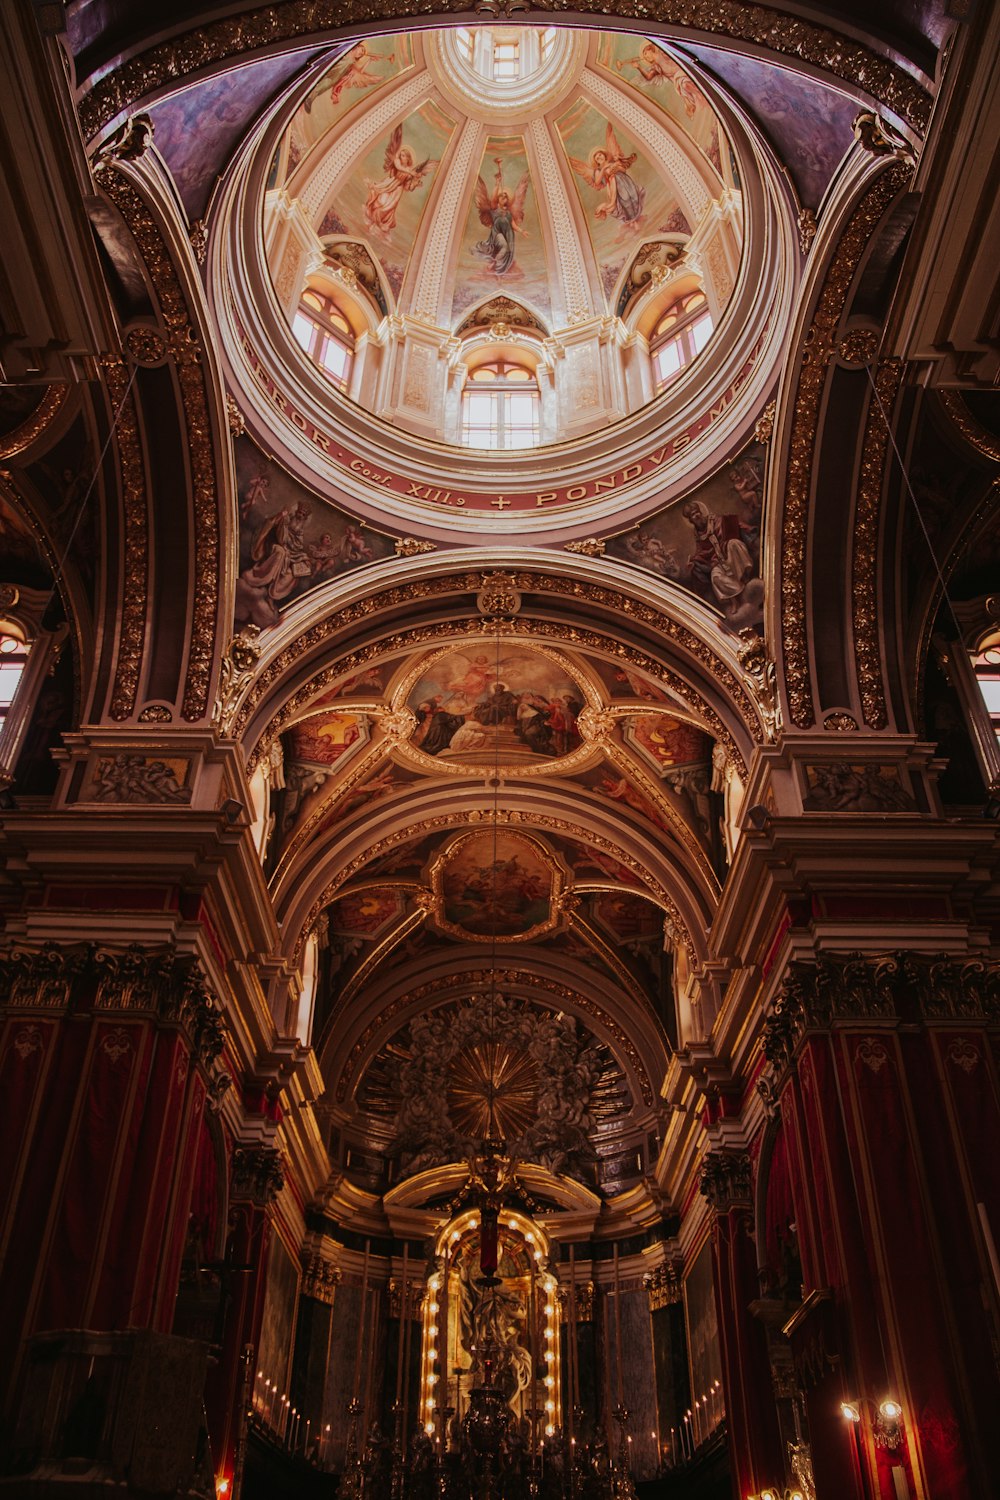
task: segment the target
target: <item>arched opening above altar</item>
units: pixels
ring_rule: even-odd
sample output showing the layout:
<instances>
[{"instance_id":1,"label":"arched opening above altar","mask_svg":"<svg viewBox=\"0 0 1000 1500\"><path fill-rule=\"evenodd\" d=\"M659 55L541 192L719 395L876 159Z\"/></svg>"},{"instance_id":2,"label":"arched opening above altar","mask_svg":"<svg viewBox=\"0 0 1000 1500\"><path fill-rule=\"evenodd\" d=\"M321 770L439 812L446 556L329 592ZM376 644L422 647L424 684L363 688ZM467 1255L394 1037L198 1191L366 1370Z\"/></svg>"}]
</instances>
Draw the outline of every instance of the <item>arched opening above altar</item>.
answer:
<instances>
[{"instance_id":1,"label":"arched opening above altar","mask_svg":"<svg viewBox=\"0 0 1000 1500\"><path fill-rule=\"evenodd\" d=\"M495 1411L506 1425L505 1440L534 1454L544 1437L552 1438L563 1423L559 1281L549 1266L550 1239L540 1224L525 1213L505 1208L495 1214L488 1207L467 1209L445 1223L435 1241L435 1265L424 1302L421 1369L422 1415L425 1432L443 1445L472 1437L485 1411Z\"/></svg>"}]
</instances>

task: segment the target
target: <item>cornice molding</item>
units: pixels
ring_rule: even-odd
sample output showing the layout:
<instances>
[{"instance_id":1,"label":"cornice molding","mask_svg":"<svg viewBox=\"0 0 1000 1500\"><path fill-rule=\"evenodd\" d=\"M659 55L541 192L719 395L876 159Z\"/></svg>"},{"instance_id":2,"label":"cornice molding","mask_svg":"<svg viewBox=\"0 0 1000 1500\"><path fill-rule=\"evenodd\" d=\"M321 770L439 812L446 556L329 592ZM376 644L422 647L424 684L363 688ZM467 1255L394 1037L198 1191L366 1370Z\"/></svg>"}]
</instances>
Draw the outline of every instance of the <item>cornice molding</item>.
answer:
<instances>
[{"instance_id":1,"label":"cornice molding","mask_svg":"<svg viewBox=\"0 0 1000 1500\"><path fill-rule=\"evenodd\" d=\"M88 140L117 117L232 60L315 42L335 42L351 35L354 28L397 22L403 27L418 16L422 24L454 14L468 15L467 0L440 0L429 7L400 5L397 0L286 0L199 26L137 54L105 73L81 98L78 112ZM771 6L718 0L619 0L614 15L683 41L685 32L751 45L789 64L798 63L831 75L854 91L861 89L920 134L928 121L932 99L916 78L859 41ZM517 18L526 21L560 15L609 15L604 0L545 0Z\"/></svg>"}]
</instances>

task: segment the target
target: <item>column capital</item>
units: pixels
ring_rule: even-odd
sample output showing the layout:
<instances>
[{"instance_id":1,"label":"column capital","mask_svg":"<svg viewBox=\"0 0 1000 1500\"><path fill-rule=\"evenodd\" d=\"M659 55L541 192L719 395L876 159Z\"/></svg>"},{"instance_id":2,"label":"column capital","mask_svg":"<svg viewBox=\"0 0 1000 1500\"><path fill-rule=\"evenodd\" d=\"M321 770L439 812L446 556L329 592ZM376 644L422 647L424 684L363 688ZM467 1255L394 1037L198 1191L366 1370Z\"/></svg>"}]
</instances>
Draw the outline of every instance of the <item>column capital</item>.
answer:
<instances>
[{"instance_id":1,"label":"column capital","mask_svg":"<svg viewBox=\"0 0 1000 1500\"><path fill-rule=\"evenodd\" d=\"M303 1295L333 1307L336 1289L342 1278L342 1270L317 1252L304 1252L301 1259L303 1273L302 1288Z\"/></svg>"},{"instance_id":2,"label":"column capital","mask_svg":"<svg viewBox=\"0 0 1000 1500\"><path fill-rule=\"evenodd\" d=\"M1000 960L979 955L903 951L891 953L820 953L813 962L797 960L790 965L764 1023L763 1042L766 1059L778 1073L790 1063L804 1034L811 1031L827 1031L841 1025L860 1022L888 1025L961 1021L1000 1025Z\"/></svg>"},{"instance_id":3,"label":"column capital","mask_svg":"<svg viewBox=\"0 0 1000 1500\"><path fill-rule=\"evenodd\" d=\"M284 1173L281 1153L274 1147L254 1143L235 1146L231 1162L230 1173L231 1194L234 1201L248 1201L260 1208L266 1208L284 1187Z\"/></svg>"},{"instance_id":4,"label":"column capital","mask_svg":"<svg viewBox=\"0 0 1000 1500\"><path fill-rule=\"evenodd\" d=\"M225 1041L224 1020L195 955L178 953L172 944L149 946L134 943L120 948L94 943L59 943L51 941L36 947L12 946L0 952L0 974L4 980L8 1006L51 1012L82 1011L114 1011L178 1026L187 1034L200 1061L208 1068L221 1055Z\"/></svg>"},{"instance_id":5,"label":"column capital","mask_svg":"<svg viewBox=\"0 0 1000 1500\"><path fill-rule=\"evenodd\" d=\"M747 1209L752 1205L753 1185L753 1174L751 1158L746 1151L727 1149L716 1149L708 1152L703 1159L699 1175L699 1190L718 1214L724 1214L736 1209Z\"/></svg>"}]
</instances>

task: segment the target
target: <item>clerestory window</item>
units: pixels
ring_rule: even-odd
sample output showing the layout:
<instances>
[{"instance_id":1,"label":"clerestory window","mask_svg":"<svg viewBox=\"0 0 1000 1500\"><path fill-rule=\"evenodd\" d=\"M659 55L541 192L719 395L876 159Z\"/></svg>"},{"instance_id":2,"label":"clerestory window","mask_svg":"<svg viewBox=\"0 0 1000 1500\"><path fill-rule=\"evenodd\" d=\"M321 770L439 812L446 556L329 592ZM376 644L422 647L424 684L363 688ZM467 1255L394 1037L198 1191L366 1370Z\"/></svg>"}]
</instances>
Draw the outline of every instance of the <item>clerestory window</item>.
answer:
<instances>
[{"instance_id":1,"label":"clerestory window","mask_svg":"<svg viewBox=\"0 0 1000 1500\"><path fill-rule=\"evenodd\" d=\"M29 646L19 629L10 622L2 621L0 625L0 736L2 736L5 723L28 660Z\"/></svg>"},{"instance_id":2,"label":"clerestory window","mask_svg":"<svg viewBox=\"0 0 1000 1500\"><path fill-rule=\"evenodd\" d=\"M657 322L650 341L650 351L657 390L663 390L692 362L707 344L713 331L713 322L703 291L695 290L680 298L670 305Z\"/></svg>"},{"instance_id":3,"label":"clerestory window","mask_svg":"<svg viewBox=\"0 0 1000 1500\"><path fill-rule=\"evenodd\" d=\"M524 449L540 444L540 400L537 380L531 368L503 359L479 366L469 373L462 401L462 443L467 446L486 449Z\"/></svg>"},{"instance_id":4,"label":"clerestory window","mask_svg":"<svg viewBox=\"0 0 1000 1500\"><path fill-rule=\"evenodd\" d=\"M292 325L294 335L298 343L329 379L341 390L347 390L354 356L354 338L350 325L334 299L310 287L303 294Z\"/></svg>"}]
</instances>

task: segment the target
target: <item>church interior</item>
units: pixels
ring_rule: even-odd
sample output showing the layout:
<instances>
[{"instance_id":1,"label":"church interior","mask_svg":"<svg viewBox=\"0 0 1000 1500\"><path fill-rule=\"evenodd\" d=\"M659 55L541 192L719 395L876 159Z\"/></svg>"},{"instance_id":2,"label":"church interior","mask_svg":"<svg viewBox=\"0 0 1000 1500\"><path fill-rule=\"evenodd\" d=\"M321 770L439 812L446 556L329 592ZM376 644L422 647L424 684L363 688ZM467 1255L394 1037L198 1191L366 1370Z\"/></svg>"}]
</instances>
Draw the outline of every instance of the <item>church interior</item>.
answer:
<instances>
[{"instance_id":1,"label":"church interior","mask_svg":"<svg viewBox=\"0 0 1000 1500\"><path fill-rule=\"evenodd\" d=\"M157 1500L986 1500L1000 1485L1000 811L1000 9L985 0L476 0L171 0L6 0L0 10L0 1133L0 1497Z\"/></svg>"}]
</instances>

